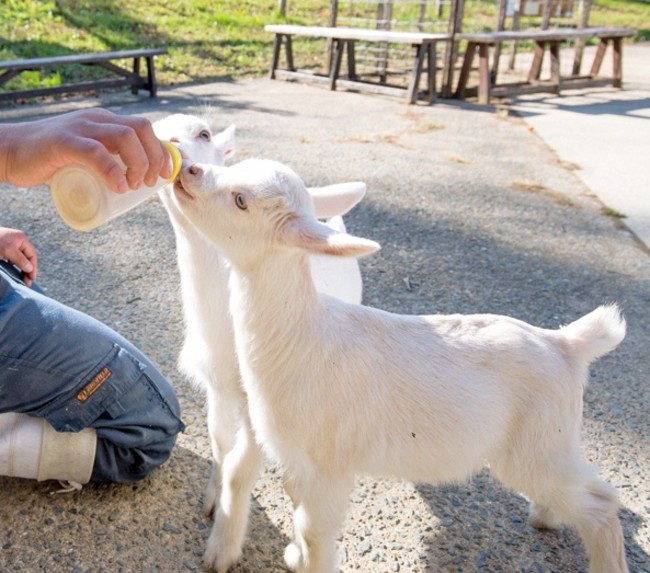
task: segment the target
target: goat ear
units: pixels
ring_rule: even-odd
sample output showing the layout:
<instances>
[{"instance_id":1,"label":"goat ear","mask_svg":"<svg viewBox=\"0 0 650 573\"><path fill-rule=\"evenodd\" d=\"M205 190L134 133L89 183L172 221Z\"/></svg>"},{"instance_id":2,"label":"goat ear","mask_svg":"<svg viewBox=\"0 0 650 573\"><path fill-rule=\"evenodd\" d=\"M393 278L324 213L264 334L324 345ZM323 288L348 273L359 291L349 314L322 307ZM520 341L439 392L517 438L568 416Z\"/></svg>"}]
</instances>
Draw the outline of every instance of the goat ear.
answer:
<instances>
[{"instance_id":1,"label":"goat ear","mask_svg":"<svg viewBox=\"0 0 650 573\"><path fill-rule=\"evenodd\" d=\"M308 189L314 203L315 215L318 218L327 218L344 214L354 207L364 196L366 192L366 184L363 182L349 182L347 183L335 184L327 186Z\"/></svg>"},{"instance_id":2,"label":"goat ear","mask_svg":"<svg viewBox=\"0 0 650 573\"><path fill-rule=\"evenodd\" d=\"M236 126L232 123L228 128L216 134L213 139L215 144L220 150L224 159L230 158L234 156L236 151L236 140L235 136L236 130Z\"/></svg>"},{"instance_id":3,"label":"goat ear","mask_svg":"<svg viewBox=\"0 0 650 573\"><path fill-rule=\"evenodd\" d=\"M284 227L284 239L286 243L315 254L343 257L358 257L370 254L380 249L380 245L374 241L353 236L347 233L340 232L327 225L309 217L297 216Z\"/></svg>"}]
</instances>

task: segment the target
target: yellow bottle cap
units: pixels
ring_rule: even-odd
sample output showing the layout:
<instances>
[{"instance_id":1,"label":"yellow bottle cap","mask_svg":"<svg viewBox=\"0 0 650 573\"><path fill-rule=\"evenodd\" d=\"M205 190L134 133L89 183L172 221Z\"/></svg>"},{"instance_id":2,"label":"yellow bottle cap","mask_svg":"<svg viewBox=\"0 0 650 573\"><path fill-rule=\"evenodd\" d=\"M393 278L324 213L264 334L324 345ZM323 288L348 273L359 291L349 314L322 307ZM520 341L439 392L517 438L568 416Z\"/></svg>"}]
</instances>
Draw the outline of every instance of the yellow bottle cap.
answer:
<instances>
[{"instance_id":1,"label":"yellow bottle cap","mask_svg":"<svg viewBox=\"0 0 650 573\"><path fill-rule=\"evenodd\" d=\"M180 172L182 165L182 157L179 149L169 141L165 140L161 140L161 142L165 147L168 151L171 157L172 163L172 174L168 181L174 181Z\"/></svg>"}]
</instances>

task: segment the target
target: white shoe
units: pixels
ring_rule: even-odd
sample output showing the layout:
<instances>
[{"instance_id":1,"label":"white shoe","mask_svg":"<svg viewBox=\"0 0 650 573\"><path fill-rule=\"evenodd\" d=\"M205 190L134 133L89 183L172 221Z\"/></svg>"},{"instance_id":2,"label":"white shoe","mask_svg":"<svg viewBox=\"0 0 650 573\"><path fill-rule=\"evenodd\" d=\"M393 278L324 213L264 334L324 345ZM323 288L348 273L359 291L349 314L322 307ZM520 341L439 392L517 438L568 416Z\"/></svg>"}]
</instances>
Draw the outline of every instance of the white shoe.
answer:
<instances>
[{"instance_id":1,"label":"white shoe","mask_svg":"<svg viewBox=\"0 0 650 573\"><path fill-rule=\"evenodd\" d=\"M95 458L97 437L95 429L87 428L79 432L57 432L45 419L13 412L0 415L0 475L40 480L58 480L75 484L85 484L90 480Z\"/></svg>"}]
</instances>

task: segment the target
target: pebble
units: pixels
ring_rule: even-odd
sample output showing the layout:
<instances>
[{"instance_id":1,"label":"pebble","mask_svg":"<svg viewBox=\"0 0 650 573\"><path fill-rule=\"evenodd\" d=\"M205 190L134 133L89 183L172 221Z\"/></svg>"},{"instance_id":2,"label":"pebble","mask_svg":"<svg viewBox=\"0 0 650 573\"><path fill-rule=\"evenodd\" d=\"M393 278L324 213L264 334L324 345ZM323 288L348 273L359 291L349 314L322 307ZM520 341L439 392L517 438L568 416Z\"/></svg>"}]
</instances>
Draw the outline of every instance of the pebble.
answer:
<instances>
[{"instance_id":1,"label":"pebble","mask_svg":"<svg viewBox=\"0 0 650 573\"><path fill-rule=\"evenodd\" d=\"M181 529L176 526L173 525L168 523L165 523L162 528L165 531L178 534L181 533Z\"/></svg>"},{"instance_id":2,"label":"pebble","mask_svg":"<svg viewBox=\"0 0 650 573\"><path fill-rule=\"evenodd\" d=\"M370 542L366 540L363 540L358 546L358 552L360 556L366 555L368 553L372 550L372 546Z\"/></svg>"},{"instance_id":3,"label":"pebble","mask_svg":"<svg viewBox=\"0 0 650 573\"><path fill-rule=\"evenodd\" d=\"M475 561L477 567L483 567L487 566L488 562L488 554L485 552L478 552L480 553L476 556Z\"/></svg>"}]
</instances>

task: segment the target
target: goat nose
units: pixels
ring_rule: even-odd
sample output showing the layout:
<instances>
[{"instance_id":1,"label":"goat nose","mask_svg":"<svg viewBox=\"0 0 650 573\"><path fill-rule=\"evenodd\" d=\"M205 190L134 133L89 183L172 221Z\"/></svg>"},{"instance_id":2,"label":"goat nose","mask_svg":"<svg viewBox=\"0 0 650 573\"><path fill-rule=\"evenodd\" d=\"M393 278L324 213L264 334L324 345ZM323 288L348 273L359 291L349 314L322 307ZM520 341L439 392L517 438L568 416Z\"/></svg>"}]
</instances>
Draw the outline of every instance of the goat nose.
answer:
<instances>
[{"instance_id":1,"label":"goat nose","mask_svg":"<svg viewBox=\"0 0 650 573\"><path fill-rule=\"evenodd\" d=\"M201 174L202 174L202 170L198 165L194 164L190 166L188 170L191 175L197 176Z\"/></svg>"}]
</instances>

